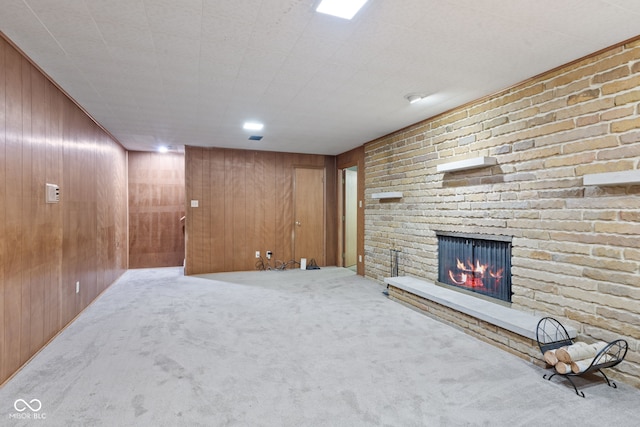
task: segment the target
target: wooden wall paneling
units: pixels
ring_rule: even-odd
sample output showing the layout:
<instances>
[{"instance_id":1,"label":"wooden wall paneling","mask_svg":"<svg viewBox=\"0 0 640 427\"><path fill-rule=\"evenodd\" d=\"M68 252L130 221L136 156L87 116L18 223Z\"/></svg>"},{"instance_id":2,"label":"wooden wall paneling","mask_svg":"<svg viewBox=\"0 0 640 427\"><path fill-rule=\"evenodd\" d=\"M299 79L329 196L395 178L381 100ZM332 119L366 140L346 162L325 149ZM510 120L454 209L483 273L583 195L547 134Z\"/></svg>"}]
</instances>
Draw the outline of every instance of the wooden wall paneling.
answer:
<instances>
[{"instance_id":1,"label":"wooden wall paneling","mask_svg":"<svg viewBox=\"0 0 640 427\"><path fill-rule=\"evenodd\" d=\"M75 292L75 284L79 279L79 251L81 251L81 243L78 238L82 233L83 226L82 221L79 190L80 181L78 153L80 142L74 136L73 130L76 124L74 120L71 104L64 99L62 107L64 119L63 126L63 181L60 186L61 198L63 205L63 254L62 287L61 298L62 304L61 321L63 326L73 319L80 307L79 298Z\"/></svg>"},{"instance_id":2,"label":"wooden wall paneling","mask_svg":"<svg viewBox=\"0 0 640 427\"><path fill-rule=\"evenodd\" d=\"M128 194L129 216L129 228L130 228L128 245L129 247L129 262L130 268L136 268L138 261L137 257L139 241L145 234L141 229L140 218L143 214L138 212L138 206L142 203L139 199L144 190L144 186L140 182L139 175L143 173L145 169L137 164L142 158L142 152L138 156L133 152L127 152L127 158Z\"/></svg>"},{"instance_id":3,"label":"wooden wall paneling","mask_svg":"<svg viewBox=\"0 0 640 427\"><path fill-rule=\"evenodd\" d=\"M104 284L98 290L99 294L105 291L118 277L120 271L127 268L126 258L120 256L120 252L128 253L128 239L126 233L122 238L122 245L120 233L127 227L128 218L127 201L128 190L127 185L128 180L126 162L126 153L106 138L105 143L108 147L108 152L105 161L105 180L109 182L112 202L105 206L107 223L104 233L107 239L107 247L106 254L107 266ZM125 258L125 265L121 263Z\"/></svg>"},{"instance_id":4,"label":"wooden wall paneling","mask_svg":"<svg viewBox=\"0 0 640 427\"><path fill-rule=\"evenodd\" d=\"M166 264L179 265L183 265L184 257L184 242L183 223L179 220L185 215L184 200L184 154L175 154L170 157L171 163L169 170L172 173L166 178L167 182L163 187L169 194L169 200L166 201L167 206L171 206L170 210L167 214L170 216L170 220L172 224L170 236L168 236L170 243L171 252L167 255L171 258L166 260Z\"/></svg>"},{"instance_id":5,"label":"wooden wall paneling","mask_svg":"<svg viewBox=\"0 0 640 427\"><path fill-rule=\"evenodd\" d=\"M6 160L5 171L6 177L5 186L5 231L4 238L7 249L3 261L5 269L4 282L5 286L4 305L5 347L2 357L5 362L6 369L10 372L16 369L22 362L20 355L22 326L22 234L22 206L21 202L22 184L22 119L21 94L22 90L21 77L21 57L14 49L5 49L5 90L6 114L5 118L6 126L5 146Z\"/></svg>"},{"instance_id":6,"label":"wooden wall paneling","mask_svg":"<svg viewBox=\"0 0 640 427\"><path fill-rule=\"evenodd\" d=\"M324 156L325 182L325 209L326 215L325 230L325 251L326 265L337 266L338 249L338 235L337 231L338 225L338 213L336 209L337 203L337 187L338 187L336 171L337 171L335 156Z\"/></svg>"},{"instance_id":7,"label":"wooden wall paneling","mask_svg":"<svg viewBox=\"0 0 640 427\"><path fill-rule=\"evenodd\" d=\"M199 231L205 235L206 242L203 256L209 266L213 266L218 258L214 253L215 249L215 237L216 231L213 224L217 219L216 211L218 202L215 196L215 192L217 189L213 183L216 178L216 171L213 166L213 158L211 150L203 150L203 156L204 160L203 165L203 199L206 200L204 215L204 223L208 224L208 228L204 230ZM209 185L204 185L204 183L209 183Z\"/></svg>"},{"instance_id":8,"label":"wooden wall paneling","mask_svg":"<svg viewBox=\"0 0 640 427\"><path fill-rule=\"evenodd\" d=\"M98 229L97 186L98 178L95 172L97 168L98 142L96 132L97 128L95 124L87 118L83 112L78 111L79 118L81 117L88 147L81 150L83 161L80 166L81 172L83 193L83 216L87 221L86 235L83 240L83 249L80 266L82 271L80 291L81 305L78 309L78 313L97 297L97 284L99 272L104 268L98 261Z\"/></svg>"},{"instance_id":9,"label":"wooden wall paneling","mask_svg":"<svg viewBox=\"0 0 640 427\"><path fill-rule=\"evenodd\" d=\"M293 207L291 199L293 194L292 190L293 182L293 166L289 154L285 153L278 156L277 171L277 196L276 200L279 205L278 210L276 244L276 250L274 254L274 258L286 262L293 258L292 243L293 222L292 211Z\"/></svg>"},{"instance_id":10,"label":"wooden wall paneling","mask_svg":"<svg viewBox=\"0 0 640 427\"><path fill-rule=\"evenodd\" d=\"M130 268L142 268L176 266L182 265L184 258L184 237L180 218L185 215L184 206L184 156L177 153L128 152L129 164L128 172L129 180L129 215L130 231L129 236ZM207 173L206 168L203 173Z\"/></svg>"},{"instance_id":11,"label":"wooden wall paneling","mask_svg":"<svg viewBox=\"0 0 640 427\"><path fill-rule=\"evenodd\" d=\"M33 354L46 343L44 334L45 314L45 289L51 286L48 275L48 253L55 250L48 238L44 185L46 178L46 146L44 142L46 137L45 92L45 78L40 72L29 64L31 83L32 107L31 133L32 137L32 163L30 181L30 197L32 209L33 224L31 228L33 234L29 240L29 245L32 249L31 291L30 298L30 342L29 355ZM40 240L40 244L33 243Z\"/></svg>"},{"instance_id":12,"label":"wooden wall paneling","mask_svg":"<svg viewBox=\"0 0 640 427\"><path fill-rule=\"evenodd\" d=\"M142 153L128 152L129 202L129 268L139 268L144 266L152 240L151 236L153 221L152 215L149 209L152 199L150 180L151 180L150 153Z\"/></svg>"},{"instance_id":13,"label":"wooden wall paneling","mask_svg":"<svg viewBox=\"0 0 640 427\"><path fill-rule=\"evenodd\" d=\"M205 159L202 170L196 171L190 166L186 167L188 183L193 181L195 174L202 174L204 193L202 197L204 218L201 224L192 228L211 242L209 248L203 248L206 253L197 255L195 246L191 240L187 244L187 274L193 274L220 271L254 270L255 266L255 251L259 250L262 256L266 258L266 251L273 251L272 266L277 260L286 261L293 259L293 180L294 166L323 168L328 177L327 167L335 169L335 160L328 156L211 148L201 150ZM325 259L334 260L336 249L328 245L335 245L335 224L327 228ZM335 188L326 191L327 205L335 203ZM192 186L187 184L187 199L193 198ZM335 220L336 214L327 213L327 221ZM195 151L195 147L187 147L187 154ZM325 180L335 186L335 178ZM197 237L190 234L189 239Z\"/></svg>"},{"instance_id":14,"label":"wooden wall paneling","mask_svg":"<svg viewBox=\"0 0 640 427\"><path fill-rule=\"evenodd\" d=\"M97 271L97 249L95 244L97 236L97 211L93 191L95 191L95 142L89 137L89 133L82 117L78 111L75 115L77 120L78 128L82 129L82 136L78 141L79 147L76 167L80 181L79 190L79 214L81 221L80 235L74 237L80 247L76 261L77 261L78 278L80 282L80 291L76 300L76 306L74 316L80 313L85 306L90 302L94 293L95 286L94 282Z\"/></svg>"},{"instance_id":15,"label":"wooden wall paneling","mask_svg":"<svg viewBox=\"0 0 640 427\"><path fill-rule=\"evenodd\" d=\"M233 259L234 255L233 251L234 243L234 231L233 224L234 206L233 201L235 197L233 183L233 150L228 150L224 149L224 187L225 191L224 202L224 216L225 220L224 233L224 247L225 271L233 271Z\"/></svg>"},{"instance_id":16,"label":"wooden wall paneling","mask_svg":"<svg viewBox=\"0 0 640 427\"><path fill-rule=\"evenodd\" d=\"M32 102L30 63L25 59L21 57L20 66L22 90L21 97L22 119L22 143L21 192L22 215L20 224L22 241L21 248L22 281L21 294L21 343L20 356L21 360L25 360L29 357L31 345L30 337L32 315L36 314L31 312L31 294L33 266L35 248L29 243L35 241L34 228L33 200L31 184L32 162L32 153L33 141L31 128Z\"/></svg>"},{"instance_id":17,"label":"wooden wall paneling","mask_svg":"<svg viewBox=\"0 0 640 427\"><path fill-rule=\"evenodd\" d=\"M225 195L226 191L224 186L225 178L225 149L217 149L209 150L209 158L208 162L209 178L208 184L210 205L209 230L203 231L209 235L210 243L209 264L211 267L211 271L224 271L225 267L225 229L226 225L225 214Z\"/></svg>"},{"instance_id":18,"label":"wooden wall paneling","mask_svg":"<svg viewBox=\"0 0 640 427\"><path fill-rule=\"evenodd\" d=\"M127 240L127 193L128 195L127 182L126 153L115 144L111 144L110 150L111 154L111 166L108 175L110 175L114 196L115 203L109 206L110 218L109 228L110 248L109 258L111 267L110 276L105 285L105 289L119 277L122 271L127 268L127 255L128 249ZM182 198L182 203L184 206L184 198Z\"/></svg>"},{"instance_id":19,"label":"wooden wall paneling","mask_svg":"<svg viewBox=\"0 0 640 427\"><path fill-rule=\"evenodd\" d=\"M167 264L179 265L183 265L184 257L184 236L182 224L180 220L185 214L184 201L184 154L175 154L170 158L172 162L170 169L171 175L167 177L168 181L165 188L170 191L170 199L167 204L173 207L170 213L173 226L170 238L172 251L171 259L167 260ZM174 264L174 259L178 263Z\"/></svg>"},{"instance_id":20,"label":"wooden wall paneling","mask_svg":"<svg viewBox=\"0 0 640 427\"><path fill-rule=\"evenodd\" d=\"M112 143L112 149L115 154L117 165L112 169L113 182L117 184L119 195L115 200L114 206L116 242L115 268L112 279L113 283L128 267L128 209L126 181L127 179L127 152L119 147ZM183 210L184 208L184 196L183 198Z\"/></svg>"},{"instance_id":21,"label":"wooden wall paneling","mask_svg":"<svg viewBox=\"0 0 640 427\"><path fill-rule=\"evenodd\" d=\"M200 205L200 217L203 223L207 225L210 224L212 217L212 208L211 189L207 184L211 178L210 155L212 154L207 150L201 150L202 166L201 201L199 201ZM213 242L211 234L212 230L210 229L199 230L201 241L201 246L203 253L201 258L207 263L210 263ZM204 272L204 269L200 270Z\"/></svg>"},{"instance_id":22,"label":"wooden wall paneling","mask_svg":"<svg viewBox=\"0 0 640 427\"><path fill-rule=\"evenodd\" d=\"M284 162L284 158L285 154L281 153L277 153L275 159L275 191L274 195L275 211L275 237L272 244L273 246L272 250L274 259L281 259L285 258L285 254L283 253L284 247L282 242L284 238L283 235L285 233L284 226L284 215L282 199L284 198L286 178L284 175L284 171L285 167ZM290 238L289 234L286 238Z\"/></svg>"},{"instance_id":23,"label":"wooden wall paneling","mask_svg":"<svg viewBox=\"0 0 640 427\"><path fill-rule=\"evenodd\" d=\"M95 174L96 180L95 184L96 204L96 249L97 275L94 288L92 289L93 297L91 300L96 297L105 289L109 282L110 274L112 268L110 260L110 253L114 244L112 237L110 235L110 225L112 221L109 208L111 197L116 194L108 169L112 165L110 160L112 156L110 150L98 148L100 147L108 147L108 142L105 137L100 137L95 152ZM99 134L94 130L94 134Z\"/></svg>"},{"instance_id":24,"label":"wooden wall paneling","mask_svg":"<svg viewBox=\"0 0 640 427\"><path fill-rule=\"evenodd\" d=\"M107 222L104 234L107 239L106 248L106 264L104 283L98 289L99 294L108 288L122 273L127 267L127 255L128 249L127 240L127 195L128 191L127 186L126 152L117 144L110 140L107 136L103 134L101 146L97 150L105 150L105 156L103 168L105 178L102 180L110 185L109 194L102 207L106 212L104 217Z\"/></svg>"},{"instance_id":25,"label":"wooden wall paneling","mask_svg":"<svg viewBox=\"0 0 640 427\"><path fill-rule=\"evenodd\" d=\"M126 153L114 144L111 149L113 156L111 172L112 182L116 192L115 203L110 208L112 218L111 222L113 241L113 251L110 256L112 269L109 285L119 277L121 271L125 270L128 266L128 234L127 195L128 193L126 177L127 177ZM183 213L184 216L184 197L182 197Z\"/></svg>"},{"instance_id":26,"label":"wooden wall paneling","mask_svg":"<svg viewBox=\"0 0 640 427\"><path fill-rule=\"evenodd\" d=\"M242 269L246 271L252 270L255 264L254 259L256 247L256 213L258 204L255 182L257 181L256 176L256 151L248 151L247 158L244 166L245 176L245 203L246 207L245 230L245 253L242 258Z\"/></svg>"},{"instance_id":27,"label":"wooden wall paneling","mask_svg":"<svg viewBox=\"0 0 640 427\"><path fill-rule=\"evenodd\" d=\"M190 172L186 174L185 180L187 189L187 217L186 238L188 243L187 248L187 261L186 270L187 274L197 274L206 272L206 260L207 255L204 249L204 238L203 234L206 230L207 225L204 220L203 208L199 207L197 208L191 207L191 200L203 201L203 169L205 165L203 161L203 149L198 147L190 147L186 150L185 161L185 170Z\"/></svg>"},{"instance_id":28,"label":"wooden wall paneling","mask_svg":"<svg viewBox=\"0 0 640 427\"><path fill-rule=\"evenodd\" d=\"M36 352L98 294L98 277L103 277L110 267L104 256L104 242L98 235L98 224L110 227L109 211L98 212L96 206L96 173L101 174L108 166L108 152L121 159L120 194L124 194L124 149L117 144L71 100L52 83L27 59L4 38L0 38L0 181L0 327L0 382L4 381ZM46 204L44 194L47 181L61 186L61 201L57 204ZM81 280L81 295L75 295L75 280ZM121 229L126 230L126 217L122 214L119 220ZM126 201L121 199L120 213L126 212ZM107 195L110 199L103 206L119 201L112 195ZM124 268L113 270L113 276L123 274ZM105 150L105 145L116 150ZM102 152L98 160L96 152Z\"/></svg>"},{"instance_id":29,"label":"wooden wall paneling","mask_svg":"<svg viewBox=\"0 0 640 427\"><path fill-rule=\"evenodd\" d=\"M345 261L342 255L345 251L344 236L344 230L345 220L343 220L343 212L345 208L345 187L342 183L346 180L346 176L345 172L342 168L337 171L337 192L336 211L338 216L337 225L337 252L336 265L340 267L344 267Z\"/></svg>"},{"instance_id":30,"label":"wooden wall paneling","mask_svg":"<svg viewBox=\"0 0 640 427\"><path fill-rule=\"evenodd\" d=\"M6 235L5 224L6 216L5 212L7 203L6 192L7 179L6 178L6 122L5 69L5 57L6 43L0 38L0 236L3 236L0 240L0 381L8 376L8 368L5 359L6 348L7 344L5 341L5 326L7 322L5 320L5 290L6 286L5 275L5 262L8 250L4 236Z\"/></svg>"},{"instance_id":31,"label":"wooden wall paneling","mask_svg":"<svg viewBox=\"0 0 640 427\"><path fill-rule=\"evenodd\" d=\"M62 261L63 253L62 249L63 217L62 208L64 201L64 194L60 204L45 204L46 217L45 226L47 231L46 238L49 243L48 260L48 285L45 289L45 317L44 328L46 341L52 338L62 326L60 316ZM45 88L47 103L47 126L45 157L46 161L46 183L62 185L63 152L62 139L62 94L47 80Z\"/></svg>"},{"instance_id":32,"label":"wooden wall paneling","mask_svg":"<svg viewBox=\"0 0 640 427\"><path fill-rule=\"evenodd\" d=\"M116 164L117 160L114 150L110 149L108 150L99 150L98 162L98 166L101 170L97 183L99 187L103 185L112 196L103 193L98 199L102 222L99 231L102 236L102 245L99 244L99 250L102 250L103 256L102 280L98 282L97 292L100 294L106 290L112 281L114 272L117 267L115 263L116 242L114 209L109 202L112 197L116 199L120 197L120 192L116 185L118 181L114 182L110 170L117 168ZM108 146L108 141L105 140L99 144Z\"/></svg>"},{"instance_id":33,"label":"wooden wall paneling","mask_svg":"<svg viewBox=\"0 0 640 427\"><path fill-rule=\"evenodd\" d=\"M266 251L270 250L276 252L277 220L278 216L276 199L277 187L277 181L276 162L277 154L272 152L262 152L262 158L264 159L263 190L262 201L264 217L263 220L263 228L261 232L262 244L260 249L262 253L262 257L266 260Z\"/></svg>"},{"instance_id":34,"label":"wooden wall paneling","mask_svg":"<svg viewBox=\"0 0 640 427\"><path fill-rule=\"evenodd\" d=\"M232 168L230 172L232 177L233 193L233 197L231 203L233 206L233 214L231 218L233 231L232 253L231 254L233 269L237 271L245 269L248 254L247 245L247 208L246 191L246 170L247 156L249 152L242 152L235 150L232 153Z\"/></svg>"},{"instance_id":35,"label":"wooden wall paneling","mask_svg":"<svg viewBox=\"0 0 640 427\"><path fill-rule=\"evenodd\" d=\"M254 234L251 244L252 258L253 262L250 269L254 269L257 261L255 257L255 251L259 250L262 257L264 257L265 245L265 211L266 207L265 202L265 188L266 184L265 165L265 157L262 152L254 152L254 170L251 184L254 191L255 214L254 212Z\"/></svg>"},{"instance_id":36,"label":"wooden wall paneling","mask_svg":"<svg viewBox=\"0 0 640 427\"><path fill-rule=\"evenodd\" d=\"M61 107L63 117L62 128L63 159L62 180L58 184L61 190L60 201L62 208L63 217L62 254L63 252L60 291L61 310L60 315L61 326L67 324L73 317L73 312L75 304L75 293L71 292L70 282L78 275L72 269L75 263L72 263L76 255L75 253L76 247L71 240L70 230L75 226L76 218L71 216L76 212L74 197L73 179L71 175L73 172L73 165L70 158L70 152L74 149L74 145L71 140L72 131L72 127L70 122L71 118L66 100L62 100Z\"/></svg>"}]
</instances>

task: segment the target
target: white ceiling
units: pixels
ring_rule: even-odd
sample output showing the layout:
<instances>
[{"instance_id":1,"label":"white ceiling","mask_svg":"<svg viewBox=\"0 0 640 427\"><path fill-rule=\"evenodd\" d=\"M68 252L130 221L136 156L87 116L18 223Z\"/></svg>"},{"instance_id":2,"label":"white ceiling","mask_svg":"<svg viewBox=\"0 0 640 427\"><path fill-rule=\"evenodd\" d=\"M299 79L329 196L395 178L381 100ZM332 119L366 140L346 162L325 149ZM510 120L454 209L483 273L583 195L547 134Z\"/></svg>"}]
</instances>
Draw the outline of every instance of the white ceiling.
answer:
<instances>
[{"instance_id":1,"label":"white ceiling","mask_svg":"<svg viewBox=\"0 0 640 427\"><path fill-rule=\"evenodd\" d=\"M318 0L0 0L0 29L129 150L153 150L164 143L181 149L184 145L209 146L336 155L411 124L512 85L540 73L640 34L640 0L370 0L351 22L315 12ZM249 141L250 132L242 130L244 120L264 121L263 141ZM432 94L432 98L410 105L403 97L410 93Z\"/></svg>"}]
</instances>

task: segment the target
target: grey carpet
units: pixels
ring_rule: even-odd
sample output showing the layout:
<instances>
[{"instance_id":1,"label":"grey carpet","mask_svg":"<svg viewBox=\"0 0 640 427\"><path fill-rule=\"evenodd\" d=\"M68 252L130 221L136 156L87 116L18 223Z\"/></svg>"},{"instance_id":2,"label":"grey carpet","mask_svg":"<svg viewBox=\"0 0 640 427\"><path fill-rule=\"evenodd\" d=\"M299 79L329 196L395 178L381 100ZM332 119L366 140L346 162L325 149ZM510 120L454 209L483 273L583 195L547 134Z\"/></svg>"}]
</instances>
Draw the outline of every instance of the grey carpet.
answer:
<instances>
[{"instance_id":1,"label":"grey carpet","mask_svg":"<svg viewBox=\"0 0 640 427\"><path fill-rule=\"evenodd\" d=\"M601 381L579 382L587 397L580 399L564 381L543 381L542 369L384 297L381 286L346 269L327 268L317 271L299 270L216 274L205 277L183 277L179 268L130 270L0 390L0 425L75 426L542 426L638 426L640 391L621 383L615 390ZM37 398L42 407L36 413L25 407L21 399L28 403Z\"/></svg>"}]
</instances>

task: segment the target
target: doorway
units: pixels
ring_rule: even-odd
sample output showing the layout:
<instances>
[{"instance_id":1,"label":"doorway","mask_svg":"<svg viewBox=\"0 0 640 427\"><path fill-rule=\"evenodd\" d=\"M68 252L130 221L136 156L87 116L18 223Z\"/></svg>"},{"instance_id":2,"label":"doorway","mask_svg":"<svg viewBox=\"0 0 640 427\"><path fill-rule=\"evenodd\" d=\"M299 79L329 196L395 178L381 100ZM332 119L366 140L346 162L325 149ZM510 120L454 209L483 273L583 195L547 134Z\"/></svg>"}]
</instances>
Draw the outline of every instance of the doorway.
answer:
<instances>
[{"instance_id":1,"label":"doorway","mask_svg":"<svg viewBox=\"0 0 640 427\"><path fill-rule=\"evenodd\" d=\"M358 174L357 165L344 170L344 230L343 234L344 238L344 267L357 271L357 227L358 199L357 194Z\"/></svg>"},{"instance_id":2,"label":"doorway","mask_svg":"<svg viewBox=\"0 0 640 427\"><path fill-rule=\"evenodd\" d=\"M306 258L308 263L313 258L319 266L325 266L325 198L324 179L325 172L323 168L305 168L299 167L295 168L294 183L294 224L293 229L294 259L299 262L301 258Z\"/></svg>"}]
</instances>

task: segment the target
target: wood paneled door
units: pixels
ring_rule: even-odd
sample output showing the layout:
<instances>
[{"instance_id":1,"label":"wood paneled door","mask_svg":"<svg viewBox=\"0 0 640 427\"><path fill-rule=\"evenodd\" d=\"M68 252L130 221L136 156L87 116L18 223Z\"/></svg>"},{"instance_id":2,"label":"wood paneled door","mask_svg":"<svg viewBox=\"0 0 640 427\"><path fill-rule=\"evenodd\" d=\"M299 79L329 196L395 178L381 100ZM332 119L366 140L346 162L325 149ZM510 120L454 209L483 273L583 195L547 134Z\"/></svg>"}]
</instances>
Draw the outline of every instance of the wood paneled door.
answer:
<instances>
[{"instance_id":1,"label":"wood paneled door","mask_svg":"<svg viewBox=\"0 0 640 427\"><path fill-rule=\"evenodd\" d=\"M325 208L325 199L324 184L325 172L323 168L310 168L296 167L294 177L294 228L293 232L294 246L294 259L299 262L301 258L306 258L308 263L312 258L320 265L325 265L324 249L325 241L325 220L324 216Z\"/></svg>"}]
</instances>

